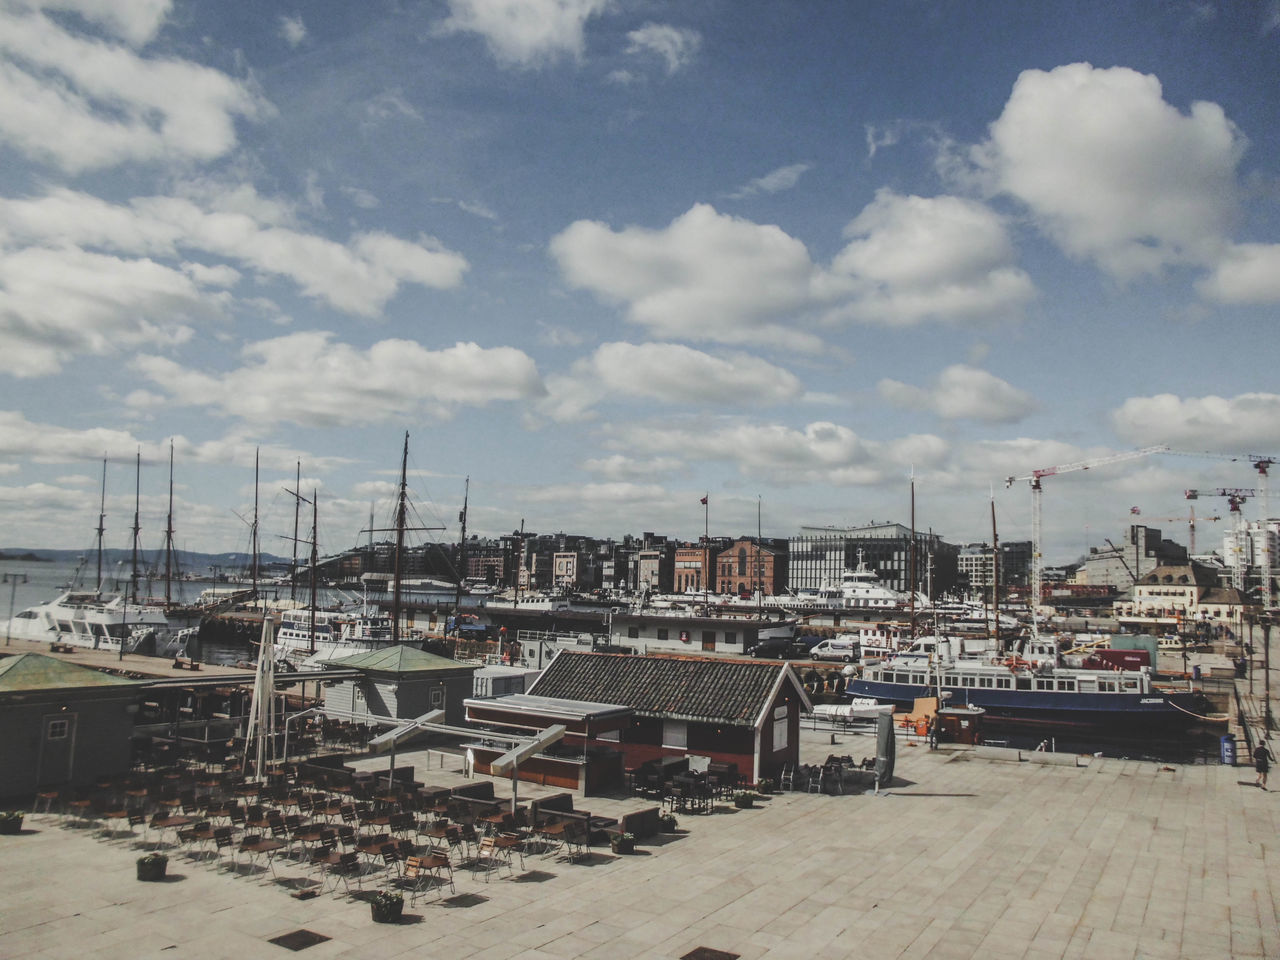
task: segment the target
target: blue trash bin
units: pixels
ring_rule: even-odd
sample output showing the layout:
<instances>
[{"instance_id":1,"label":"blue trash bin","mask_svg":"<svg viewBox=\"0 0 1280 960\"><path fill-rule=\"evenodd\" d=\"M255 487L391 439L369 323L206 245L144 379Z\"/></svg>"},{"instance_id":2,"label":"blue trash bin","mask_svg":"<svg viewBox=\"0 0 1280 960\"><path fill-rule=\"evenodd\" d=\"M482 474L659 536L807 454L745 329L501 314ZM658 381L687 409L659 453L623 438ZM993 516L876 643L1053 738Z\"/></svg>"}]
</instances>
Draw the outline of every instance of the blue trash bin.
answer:
<instances>
[{"instance_id":1,"label":"blue trash bin","mask_svg":"<svg viewBox=\"0 0 1280 960\"><path fill-rule=\"evenodd\" d=\"M1228 765L1234 766L1236 761L1236 742L1233 736L1225 735L1220 738L1221 764Z\"/></svg>"},{"instance_id":2,"label":"blue trash bin","mask_svg":"<svg viewBox=\"0 0 1280 960\"><path fill-rule=\"evenodd\" d=\"M1200 680L1202 677L1201 670L1201 666L1198 664L1193 665L1192 673L1195 680Z\"/></svg>"}]
</instances>

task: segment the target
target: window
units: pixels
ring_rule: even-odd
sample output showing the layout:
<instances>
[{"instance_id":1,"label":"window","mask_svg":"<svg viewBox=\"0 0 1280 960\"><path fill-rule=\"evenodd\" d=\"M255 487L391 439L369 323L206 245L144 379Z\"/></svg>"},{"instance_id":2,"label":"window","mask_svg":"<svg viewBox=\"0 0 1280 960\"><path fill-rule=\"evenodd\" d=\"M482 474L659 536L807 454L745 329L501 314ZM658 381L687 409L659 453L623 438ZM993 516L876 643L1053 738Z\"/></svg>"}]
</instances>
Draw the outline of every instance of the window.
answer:
<instances>
[{"instance_id":1,"label":"window","mask_svg":"<svg viewBox=\"0 0 1280 960\"><path fill-rule=\"evenodd\" d=\"M976 679L973 675L965 675L961 677L961 686L966 687L974 687Z\"/></svg>"},{"instance_id":2,"label":"window","mask_svg":"<svg viewBox=\"0 0 1280 960\"><path fill-rule=\"evenodd\" d=\"M944 685L946 686L953 687L958 685L957 675L949 674L944 677Z\"/></svg>"},{"instance_id":3,"label":"window","mask_svg":"<svg viewBox=\"0 0 1280 960\"><path fill-rule=\"evenodd\" d=\"M1010 677L996 677L996 689L1011 689L1012 685Z\"/></svg>"},{"instance_id":4,"label":"window","mask_svg":"<svg viewBox=\"0 0 1280 960\"><path fill-rule=\"evenodd\" d=\"M725 631L724 638L724 642L727 644L737 643L736 631Z\"/></svg>"},{"instance_id":5,"label":"window","mask_svg":"<svg viewBox=\"0 0 1280 960\"><path fill-rule=\"evenodd\" d=\"M775 717L772 726L772 747L775 752L784 750L788 747L789 731L789 726L785 718L780 720Z\"/></svg>"},{"instance_id":6,"label":"window","mask_svg":"<svg viewBox=\"0 0 1280 960\"><path fill-rule=\"evenodd\" d=\"M59 740L68 738L69 728L69 719L55 719L48 722L47 735L46 739L51 740Z\"/></svg>"},{"instance_id":7,"label":"window","mask_svg":"<svg viewBox=\"0 0 1280 960\"><path fill-rule=\"evenodd\" d=\"M632 626L628 627L627 634L628 638L633 639L639 639L639 628L636 626Z\"/></svg>"},{"instance_id":8,"label":"window","mask_svg":"<svg viewBox=\"0 0 1280 960\"><path fill-rule=\"evenodd\" d=\"M621 741L620 731L616 730L606 731L600 733L597 738L602 741L617 742Z\"/></svg>"},{"instance_id":9,"label":"window","mask_svg":"<svg viewBox=\"0 0 1280 960\"><path fill-rule=\"evenodd\" d=\"M1065 691L1074 692L1076 688L1076 681L1073 679L1063 679L1056 682L1058 691Z\"/></svg>"},{"instance_id":10,"label":"window","mask_svg":"<svg viewBox=\"0 0 1280 960\"><path fill-rule=\"evenodd\" d=\"M922 674L911 674L911 682L918 685L923 685L925 682L925 676Z\"/></svg>"},{"instance_id":11,"label":"window","mask_svg":"<svg viewBox=\"0 0 1280 960\"><path fill-rule=\"evenodd\" d=\"M434 709L443 709L445 702L445 692L443 687L435 687L430 690L429 698L430 706Z\"/></svg>"},{"instance_id":12,"label":"window","mask_svg":"<svg viewBox=\"0 0 1280 960\"><path fill-rule=\"evenodd\" d=\"M979 687L987 688L991 688L993 685L994 678L989 676L979 676Z\"/></svg>"},{"instance_id":13,"label":"window","mask_svg":"<svg viewBox=\"0 0 1280 960\"><path fill-rule=\"evenodd\" d=\"M664 641L668 639L669 632L667 628L658 628L656 634L656 640Z\"/></svg>"},{"instance_id":14,"label":"window","mask_svg":"<svg viewBox=\"0 0 1280 960\"><path fill-rule=\"evenodd\" d=\"M668 720L663 720L662 746L683 749L687 748L687 725L686 721Z\"/></svg>"},{"instance_id":15,"label":"window","mask_svg":"<svg viewBox=\"0 0 1280 960\"><path fill-rule=\"evenodd\" d=\"M1016 680L1016 689L1021 690L1031 690L1031 678L1018 677Z\"/></svg>"},{"instance_id":16,"label":"window","mask_svg":"<svg viewBox=\"0 0 1280 960\"><path fill-rule=\"evenodd\" d=\"M1041 679L1037 678L1035 682L1035 688L1037 691L1054 690L1054 681L1050 679Z\"/></svg>"}]
</instances>

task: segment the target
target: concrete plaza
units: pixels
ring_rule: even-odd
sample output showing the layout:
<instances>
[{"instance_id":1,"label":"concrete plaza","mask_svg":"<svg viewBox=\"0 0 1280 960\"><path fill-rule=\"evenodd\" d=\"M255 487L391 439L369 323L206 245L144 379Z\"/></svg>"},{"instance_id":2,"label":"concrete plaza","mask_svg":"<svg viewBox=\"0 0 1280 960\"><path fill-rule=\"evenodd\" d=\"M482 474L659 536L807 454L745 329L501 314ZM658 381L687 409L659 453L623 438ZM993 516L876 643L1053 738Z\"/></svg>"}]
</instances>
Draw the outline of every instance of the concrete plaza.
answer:
<instances>
[{"instance_id":1,"label":"concrete plaza","mask_svg":"<svg viewBox=\"0 0 1280 960\"><path fill-rule=\"evenodd\" d=\"M1251 767L1185 766L1086 757L1081 766L995 760L966 749L934 752L899 741L898 777L889 791L838 796L788 792L740 812L724 802L712 814L680 816L680 834L640 843L634 856L615 856L604 846L578 862L532 856L511 874L490 881L457 869L457 900L405 902L405 923L373 924L367 903L330 892L309 900L293 899L285 885L172 856L166 883L137 883L130 842L105 840L62 817L28 816L23 836L0 838L0 956L31 958L250 958L288 955L270 939L302 928L331 938L301 951L311 960L411 956L482 960L678 958L701 946L747 958L933 957L938 958L1195 958L1280 956L1277 914L1280 892L1279 795L1258 790ZM872 738L805 731L802 760L819 761L831 752L859 757L873 753ZM438 754L405 752L397 762L417 764L420 779L445 784L461 780L460 770ZM578 806L609 815L647 805L636 798L579 798ZM302 877L305 867L282 860L280 878ZM552 791L521 784L521 800Z\"/></svg>"}]
</instances>

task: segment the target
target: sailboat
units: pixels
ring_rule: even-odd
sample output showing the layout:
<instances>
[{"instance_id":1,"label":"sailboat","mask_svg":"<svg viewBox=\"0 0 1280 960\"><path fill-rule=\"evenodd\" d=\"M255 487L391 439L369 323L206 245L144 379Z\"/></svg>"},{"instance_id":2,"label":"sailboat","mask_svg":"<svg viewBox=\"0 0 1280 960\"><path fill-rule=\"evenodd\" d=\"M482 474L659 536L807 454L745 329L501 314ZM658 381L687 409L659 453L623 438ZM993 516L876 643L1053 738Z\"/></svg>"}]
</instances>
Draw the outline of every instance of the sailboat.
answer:
<instances>
[{"instance_id":1,"label":"sailboat","mask_svg":"<svg viewBox=\"0 0 1280 960\"><path fill-rule=\"evenodd\" d=\"M105 527L105 493L107 460L104 456L97 533L96 583L92 591L73 586L53 599L23 610L9 618L6 635L13 638L119 653L132 651L142 637L150 632L167 637L170 632L169 621L162 610L130 602L127 591L107 592L103 590L102 558Z\"/></svg>"},{"instance_id":2,"label":"sailboat","mask_svg":"<svg viewBox=\"0 0 1280 960\"><path fill-rule=\"evenodd\" d=\"M311 599L307 607L284 611L280 615L280 624L274 638L276 655L291 664L308 669L317 667L326 662L398 644L401 601L401 564L407 527L407 464L409 435L406 431L403 448L400 481L395 517L396 544L394 562L392 611L390 617L381 613L365 599L360 608L350 611L318 610L315 593L317 557L315 516L317 510L313 493L313 527L311 541Z\"/></svg>"}]
</instances>

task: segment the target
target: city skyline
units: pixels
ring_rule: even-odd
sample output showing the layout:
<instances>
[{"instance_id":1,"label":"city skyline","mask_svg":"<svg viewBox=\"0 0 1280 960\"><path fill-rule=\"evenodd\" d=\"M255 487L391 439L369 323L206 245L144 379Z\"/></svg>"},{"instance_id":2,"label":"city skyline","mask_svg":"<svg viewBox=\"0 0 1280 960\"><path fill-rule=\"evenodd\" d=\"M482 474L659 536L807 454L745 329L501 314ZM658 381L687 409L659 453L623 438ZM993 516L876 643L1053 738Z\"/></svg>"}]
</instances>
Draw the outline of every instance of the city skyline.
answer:
<instances>
[{"instance_id":1,"label":"city skyline","mask_svg":"<svg viewBox=\"0 0 1280 960\"><path fill-rule=\"evenodd\" d=\"M1024 477L1047 466L1099 462L1044 482L1044 560L1065 563L1140 521L1185 543L1188 489L1260 486L1248 454L1280 454L1280 393L1275 382L1275 308L1280 299L1280 127L1273 100L1280 69L1280 5L1247 3L905 4L515 0L223 5L171 0L0 0L0 398L0 510L12 545L86 550L104 511L110 547L127 546L135 508L135 455L142 459L138 513L148 551L164 533L173 445L177 544L208 554L244 549L257 483L264 551L293 537L294 489L317 498L321 548L338 553L388 525L406 429L415 524L456 540L464 495L470 533L496 537L521 527L615 537L651 529L694 541L704 530L789 536L802 527L908 520L913 476L917 526L958 543L988 539L993 497L1002 539L1029 539L1031 502ZM1220 546L1228 504L1201 498L1202 544ZM1190 455L1117 456L1156 444Z\"/></svg>"}]
</instances>

